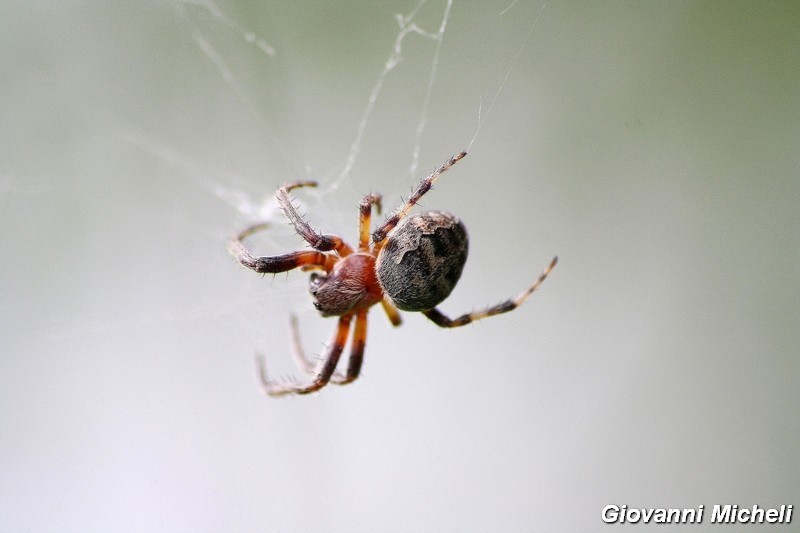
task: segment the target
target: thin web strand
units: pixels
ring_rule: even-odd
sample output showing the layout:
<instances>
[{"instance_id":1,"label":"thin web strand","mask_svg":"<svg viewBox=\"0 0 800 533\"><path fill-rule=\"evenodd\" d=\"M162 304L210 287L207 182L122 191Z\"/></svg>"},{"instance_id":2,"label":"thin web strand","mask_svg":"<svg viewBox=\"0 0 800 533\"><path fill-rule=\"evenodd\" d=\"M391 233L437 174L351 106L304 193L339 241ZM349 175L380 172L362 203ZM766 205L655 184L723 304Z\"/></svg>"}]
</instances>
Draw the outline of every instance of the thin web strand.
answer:
<instances>
[{"instance_id":1,"label":"thin web strand","mask_svg":"<svg viewBox=\"0 0 800 533\"><path fill-rule=\"evenodd\" d=\"M253 44L265 54L271 57L275 57L277 53L276 49L265 40L254 33L245 29L237 24L229 17L225 15L221 9L211 0L178 0L182 3L197 6L206 10L213 17L221 22L231 30L239 35L247 43ZM177 5L176 10L180 11Z\"/></svg>"},{"instance_id":2,"label":"thin web strand","mask_svg":"<svg viewBox=\"0 0 800 533\"><path fill-rule=\"evenodd\" d=\"M543 13L547 5L549 0L545 0L520 47L498 89L489 105L485 115L480 116L480 108L482 108L482 102L479 108L479 119L477 129L473 137L468 146L467 151L471 151L472 147L478 136L483 125L491 112L494 105L503 89L523 51ZM506 11L511 7L509 6Z\"/></svg>"},{"instance_id":3,"label":"thin web strand","mask_svg":"<svg viewBox=\"0 0 800 533\"><path fill-rule=\"evenodd\" d=\"M370 93L367 104L361 116L357 129L356 135L347 158L345 165L330 188L332 190L338 188L344 180L348 178L360 154L364 136L371 115L389 74L399 63L402 53L403 42L406 36L413 33L432 40L437 41L437 49L434 58L434 65L431 72L431 76L435 76L442 38L449 16L452 0L448 0L439 29L434 33L425 31L412 21L427 0L421 0L407 16L399 15L395 16L401 31L396 36L392 52L385 62L382 70ZM419 132L415 145L413 159L417 160L421 136L425 126L428 103L431 94L428 94L420 123L417 128ZM432 92L433 82L429 76L429 93ZM413 167L417 163L411 163Z\"/></svg>"},{"instance_id":4,"label":"thin web strand","mask_svg":"<svg viewBox=\"0 0 800 533\"><path fill-rule=\"evenodd\" d=\"M196 6L206 10L213 18L237 33L247 42L255 45L268 56L273 57L277 55L276 50L263 39L237 25L232 19L224 14L212 0L174 0L172 4L177 16L188 24L192 39L196 45L216 68L222 78L233 90L235 95L247 108L252 118L257 122L268 139L279 151L287 176L293 173L298 157L293 157L285 143L274 133L259 109L245 91L222 56L205 36L200 28L184 10L184 5ZM228 202L242 215L250 219L255 211L265 212L266 206L258 206L237 190L215 185L212 191L214 195ZM155 142L146 141L142 135L134 135L134 140L154 154L158 155L167 160L175 158L163 157L172 150ZM209 186L204 187L211 190Z\"/></svg>"},{"instance_id":5,"label":"thin web strand","mask_svg":"<svg viewBox=\"0 0 800 533\"><path fill-rule=\"evenodd\" d=\"M445 9L439 29L435 36L436 44L434 55L431 64L431 68L428 79L425 96L415 134L415 140L412 157L412 161L409 171L410 176L415 176L418 168L421 148L421 141L427 122L434 83L436 77L441 50L445 32L452 4L452 0L448 0L446 4Z\"/></svg>"}]
</instances>

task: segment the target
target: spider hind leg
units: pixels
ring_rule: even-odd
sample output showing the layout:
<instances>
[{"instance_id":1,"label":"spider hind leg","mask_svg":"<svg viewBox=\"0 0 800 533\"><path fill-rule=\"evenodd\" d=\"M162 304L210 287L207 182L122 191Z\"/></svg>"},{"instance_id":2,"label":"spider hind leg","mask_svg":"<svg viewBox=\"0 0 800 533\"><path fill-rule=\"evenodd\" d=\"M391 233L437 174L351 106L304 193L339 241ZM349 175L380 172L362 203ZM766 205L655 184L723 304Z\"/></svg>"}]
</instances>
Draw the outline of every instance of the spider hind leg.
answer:
<instances>
[{"instance_id":1,"label":"spider hind leg","mask_svg":"<svg viewBox=\"0 0 800 533\"><path fill-rule=\"evenodd\" d=\"M547 277L550 272L557 264L558 258L555 256L551 262L533 283L514 298L482 310L469 313L454 319L450 318L436 308L431 309L423 312L423 314L438 326L449 328L463 326L478 320L492 316L512 311L521 305L541 284Z\"/></svg>"}]
</instances>

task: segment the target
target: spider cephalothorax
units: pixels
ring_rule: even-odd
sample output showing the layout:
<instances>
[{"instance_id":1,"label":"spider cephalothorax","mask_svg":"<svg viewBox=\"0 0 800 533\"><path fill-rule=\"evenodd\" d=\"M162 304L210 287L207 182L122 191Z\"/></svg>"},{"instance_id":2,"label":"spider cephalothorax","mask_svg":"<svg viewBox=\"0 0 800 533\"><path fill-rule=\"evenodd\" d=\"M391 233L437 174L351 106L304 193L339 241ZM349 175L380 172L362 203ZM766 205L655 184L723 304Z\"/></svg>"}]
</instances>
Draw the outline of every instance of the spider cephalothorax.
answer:
<instances>
[{"instance_id":1,"label":"spider cephalothorax","mask_svg":"<svg viewBox=\"0 0 800 533\"><path fill-rule=\"evenodd\" d=\"M296 231L314 249L267 257L255 257L243 244L244 238L267 226L262 224L249 227L231 239L228 249L242 265L260 273L277 273L299 268L313 271L308 284L315 308L324 316L339 316L338 326L322 360L316 368L303 356L296 321L292 316L293 353L301 370L314 378L309 384L280 384L268 379L263 363L259 357L261 385L265 393L276 396L293 393L304 394L318 390L330 382L344 384L355 380L360 372L366 340L368 308L380 303L394 326L401 324L399 310L421 312L440 327L455 327L515 309L540 285L557 262L556 257L533 283L516 297L486 309L450 319L435 307L450 295L460 277L468 254L468 238L465 226L455 215L436 211L407 216L409 211L431 187L435 179L467 154L461 151L421 181L410 197L369 236L372 206L380 209L380 195L366 195L360 205L358 250L354 249L339 236L317 233L297 212L288 193L295 188L317 185L310 181L286 184L276 192L276 199ZM347 340L353 318L355 323L348 367L344 374L337 372L336 367Z\"/></svg>"}]
</instances>

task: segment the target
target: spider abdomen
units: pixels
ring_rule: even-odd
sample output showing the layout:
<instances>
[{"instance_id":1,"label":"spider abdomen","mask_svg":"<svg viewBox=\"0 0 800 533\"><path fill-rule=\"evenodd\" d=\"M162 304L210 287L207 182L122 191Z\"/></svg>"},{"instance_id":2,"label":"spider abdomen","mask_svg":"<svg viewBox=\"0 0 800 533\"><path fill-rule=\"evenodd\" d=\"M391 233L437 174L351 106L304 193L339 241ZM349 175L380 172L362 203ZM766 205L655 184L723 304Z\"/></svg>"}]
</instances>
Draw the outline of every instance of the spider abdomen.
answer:
<instances>
[{"instance_id":1,"label":"spider abdomen","mask_svg":"<svg viewBox=\"0 0 800 533\"><path fill-rule=\"evenodd\" d=\"M382 289L396 307L402 310L414 312L432 309L448 297L458 282L468 255L468 237L465 225L455 216L445 212L428 212L407 217L401 221L390 236L379 254L376 266L378 281Z\"/></svg>"}]
</instances>

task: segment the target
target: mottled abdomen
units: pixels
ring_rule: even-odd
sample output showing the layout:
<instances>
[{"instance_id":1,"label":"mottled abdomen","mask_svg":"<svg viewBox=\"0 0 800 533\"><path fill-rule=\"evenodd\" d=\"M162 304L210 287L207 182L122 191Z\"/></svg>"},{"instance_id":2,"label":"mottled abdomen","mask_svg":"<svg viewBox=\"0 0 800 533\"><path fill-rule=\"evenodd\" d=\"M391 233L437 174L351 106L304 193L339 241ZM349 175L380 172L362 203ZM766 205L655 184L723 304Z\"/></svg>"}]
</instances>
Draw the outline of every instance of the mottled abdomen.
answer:
<instances>
[{"instance_id":1,"label":"mottled abdomen","mask_svg":"<svg viewBox=\"0 0 800 533\"><path fill-rule=\"evenodd\" d=\"M444 212L428 212L404 218L390 236L379 254L376 266L378 280L382 288L398 309L415 312L432 309L450 295L460 277L468 254L468 235L465 227L456 216Z\"/></svg>"}]
</instances>

